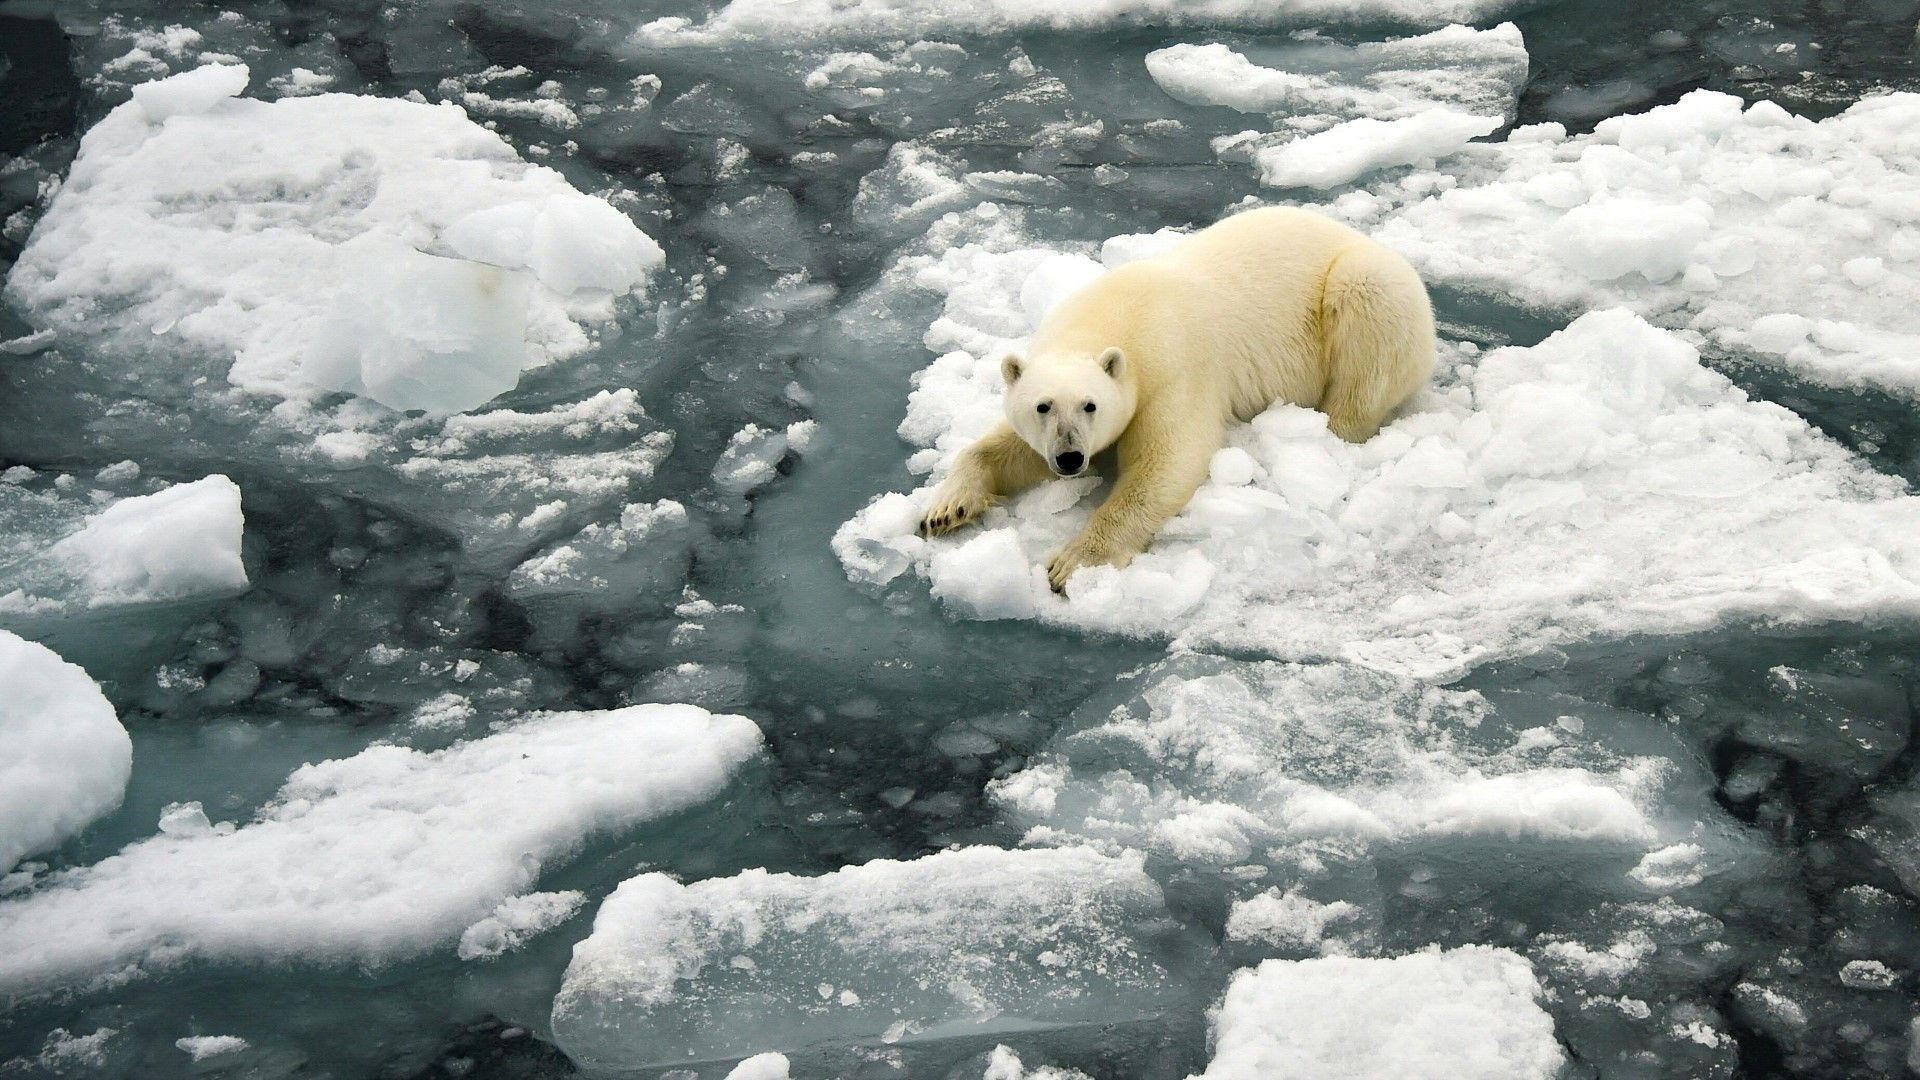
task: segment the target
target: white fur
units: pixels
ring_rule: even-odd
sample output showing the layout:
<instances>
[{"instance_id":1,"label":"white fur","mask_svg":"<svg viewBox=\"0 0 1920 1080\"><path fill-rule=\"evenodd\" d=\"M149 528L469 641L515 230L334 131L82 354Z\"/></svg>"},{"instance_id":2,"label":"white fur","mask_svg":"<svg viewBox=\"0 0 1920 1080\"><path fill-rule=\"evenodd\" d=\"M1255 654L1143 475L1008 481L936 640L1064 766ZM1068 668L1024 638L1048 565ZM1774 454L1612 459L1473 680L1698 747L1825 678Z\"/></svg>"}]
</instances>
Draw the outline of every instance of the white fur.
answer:
<instances>
[{"instance_id":1,"label":"white fur","mask_svg":"<svg viewBox=\"0 0 1920 1080\"><path fill-rule=\"evenodd\" d=\"M1362 442L1431 377L1435 347L1431 309L1423 284L1405 260L1343 225L1305 210L1272 207L1231 217L1193 236L1162 256L1118 267L1055 307L1037 331L1028 357L1003 360L1008 422L968 449L938 492L921 526L931 535L974 521L993 503L1056 474L1073 475L1098 452L1116 445L1121 469L1113 492L1077 537L1052 557L1047 571L1057 591L1081 565L1126 565L1188 501L1201 482L1230 422L1248 420L1279 400L1326 412L1335 435ZM1082 454L1078 469L1063 469L1061 454Z\"/></svg>"}]
</instances>

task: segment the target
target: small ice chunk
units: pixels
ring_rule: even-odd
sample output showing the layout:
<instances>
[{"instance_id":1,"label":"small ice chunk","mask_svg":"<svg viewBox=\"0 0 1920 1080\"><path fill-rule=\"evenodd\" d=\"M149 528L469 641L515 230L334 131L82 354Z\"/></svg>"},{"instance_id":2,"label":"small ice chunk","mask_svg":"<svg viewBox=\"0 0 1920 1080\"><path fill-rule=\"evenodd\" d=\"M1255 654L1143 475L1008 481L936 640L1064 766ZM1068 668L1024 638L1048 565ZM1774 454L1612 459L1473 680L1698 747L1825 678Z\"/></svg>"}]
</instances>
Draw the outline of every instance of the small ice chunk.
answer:
<instances>
[{"instance_id":1,"label":"small ice chunk","mask_svg":"<svg viewBox=\"0 0 1920 1080\"><path fill-rule=\"evenodd\" d=\"M478 211L450 224L443 237L446 243L463 257L508 268L527 269L547 287L564 296L585 288L624 294L664 263L664 251L621 212L602 200L569 191L554 194L543 203L514 203Z\"/></svg>"},{"instance_id":2,"label":"small ice chunk","mask_svg":"<svg viewBox=\"0 0 1920 1080\"><path fill-rule=\"evenodd\" d=\"M87 673L43 646L0 629L0 746L6 749L0 756L0 875L12 869L23 856L50 849L120 805L131 771L132 745L111 704Z\"/></svg>"},{"instance_id":3,"label":"small ice chunk","mask_svg":"<svg viewBox=\"0 0 1920 1080\"><path fill-rule=\"evenodd\" d=\"M152 494L123 499L90 518L81 530L55 543L49 551L88 584L90 606L152 603L239 591L249 586L240 548L244 526L240 488L224 475L213 475L198 481L173 486Z\"/></svg>"},{"instance_id":4,"label":"small ice chunk","mask_svg":"<svg viewBox=\"0 0 1920 1080\"><path fill-rule=\"evenodd\" d=\"M183 1037L176 1040L174 1045L189 1056L195 1063L246 1050L250 1045L246 1039L231 1035L205 1035Z\"/></svg>"},{"instance_id":5,"label":"small ice chunk","mask_svg":"<svg viewBox=\"0 0 1920 1080\"><path fill-rule=\"evenodd\" d=\"M585 894L577 891L531 893L503 900L489 916L467 927L459 939L457 954L461 960L491 959L517 949L534 936L556 927L574 915L585 903Z\"/></svg>"},{"instance_id":6,"label":"small ice chunk","mask_svg":"<svg viewBox=\"0 0 1920 1080\"><path fill-rule=\"evenodd\" d=\"M1296 961L1270 960L1236 975L1212 1020L1214 1054L1203 1076L1208 1080L1364 1080L1392 1076L1448 1077L1463 1080L1551 1080L1566 1062L1550 1016L1538 1003L1543 991L1529 962L1510 950L1470 944L1447 952L1436 949L1390 958L1321 958Z\"/></svg>"},{"instance_id":7,"label":"small ice chunk","mask_svg":"<svg viewBox=\"0 0 1920 1080\"><path fill-rule=\"evenodd\" d=\"M627 880L600 906L591 935L578 945L553 1008L555 1041L581 1066L596 1070L636 1069L726 1058L821 1042L912 1041L971 1036L985 1031L1115 1023L1158 1014L1185 998L1183 938L1152 941L1139 935L1165 920L1162 894L1136 856L1110 857L1085 849L1013 851L972 847L947 850L909 862L878 860L812 878L757 870L685 884L655 872Z\"/></svg>"},{"instance_id":8,"label":"small ice chunk","mask_svg":"<svg viewBox=\"0 0 1920 1080\"><path fill-rule=\"evenodd\" d=\"M1432 108L1400 119L1382 121L1369 117L1348 120L1325 131L1257 152L1262 183L1270 186L1328 188L1344 185L1375 169L1429 162L1460 150L1474 138L1490 134L1504 123L1500 118L1474 115L1447 108Z\"/></svg>"},{"instance_id":9,"label":"small ice chunk","mask_svg":"<svg viewBox=\"0 0 1920 1080\"><path fill-rule=\"evenodd\" d=\"M1030 1069L1026 1068L1018 1054L1006 1045L997 1045L990 1054L986 1069L980 1080L1092 1080L1082 1072L1049 1066L1041 1066Z\"/></svg>"},{"instance_id":10,"label":"small ice chunk","mask_svg":"<svg viewBox=\"0 0 1920 1080\"><path fill-rule=\"evenodd\" d=\"M787 1057L777 1052L767 1052L744 1059L727 1074L726 1080L790 1080L790 1064Z\"/></svg>"},{"instance_id":11,"label":"small ice chunk","mask_svg":"<svg viewBox=\"0 0 1920 1080\"><path fill-rule=\"evenodd\" d=\"M133 102L149 121L159 123L173 117L207 112L224 100L235 98L246 89L250 76L248 65L212 63L169 77L136 85L132 90Z\"/></svg>"}]
</instances>

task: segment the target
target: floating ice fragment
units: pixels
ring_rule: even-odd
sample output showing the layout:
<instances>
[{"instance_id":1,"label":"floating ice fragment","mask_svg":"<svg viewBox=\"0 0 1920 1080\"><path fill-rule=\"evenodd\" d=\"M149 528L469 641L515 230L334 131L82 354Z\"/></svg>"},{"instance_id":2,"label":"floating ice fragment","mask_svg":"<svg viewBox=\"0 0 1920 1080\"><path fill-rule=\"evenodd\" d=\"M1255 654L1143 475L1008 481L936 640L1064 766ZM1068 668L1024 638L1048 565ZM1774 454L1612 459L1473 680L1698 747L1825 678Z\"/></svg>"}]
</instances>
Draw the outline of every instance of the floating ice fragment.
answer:
<instances>
[{"instance_id":1,"label":"floating ice fragment","mask_svg":"<svg viewBox=\"0 0 1920 1080\"><path fill-rule=\"evenodd\" d=\"M188 1054L193 1061L197 1062L246 1050L250 1044L244 1038L230 1035L183 1036L173 1044L180 1050Z\"/></svg>"},{"instance_id":2,"label":"floating ice fragment","mask_svg":"<svg viewBox=\"0 0 1920 1080\"><path fill-rule=\"evenodd\" d=\"M1572 310L1624 305L1664 324L1700 332L1719 349L1754 354L1808 379L1835 386L1869 385L1912 396L1920 390L1920 337L1910 313L1920 289L1920 154L1910 136L1920 124L1920 94L1875 95L1817 123L1761 101L1744 109L1739 98L1703 90L1647 112L1604 119L1592 133L1563 139L1520 138L1469 146L1439 169L1377 184L1369 199L1342 203L1335 210L1409 258L1430 282L1486 291L1524 304Z\"/></svg>"},{"instance_id":3,"label":"floating ice fragment","mask_svg":"<svg viewBox=\"0 0 1920 1080\"><path fill-rule=\"evenodd\" d=\"M747 870L735 876L683 884L656 872L627 880L602 904L591 935L578 945L553 1010L556 1041L576 1062L590 1069L626 1069L694 1063L822 1043L927 1041L1013 1028L1047 1028L1155 1017L1189 999L1186 984L1189 941L1167 926L1161 893L1136 857L1112 858L1083 849L1012 851L977 847L948 850L909 862L878 860L814 878ZM751 965L723 962L744 955Z\"/></svg>"},{"instance_id":4,"label":"floating ice fragment","mask_svg":"<svg viewBox=\"0 0 1920 1080\"><path fill-rule=\"evenodd\" d=\"M654 705L610 711L535 715L473 742L430 753L389 745L297 769L262 815L234 831L154 836L90 866L60 871L24 898L0 902L0 948L10 959L0 974L0 994L35 995L120 972L168 967L188 960L379 963L421 952L452 938L534 882L546 864L572 853L585 838L677 812L714 796L761 745L753 722L685 706Z\"/></svg>"},{"instance_id":5,"label":"floating ice fragment","mask_svg":"<svg viewBox=\"0 0 1920 1080\"><path fill-rule=\"evenodd\" d=\"M87 674L44 647L0 629L0 760L0 875L12 869L23 856L50 849L120 805L131 771L131 742L110 703Z\"/></svg>"},{"instance_id":6,"label":"floating ice fragment","mask_svg":"<svg viewBox=\"0 0 1920 1080\"><path fill-rule=\"evenodd\" d=\"M755 1055L743 1060L727 1074L726 1080L790 1080L790 1064L788 1058L781 1054L769 1052Z\"/></svg>"},{"instance_id":7,"label":"floating ice fragment","mask_svg":"<svg viewBox=\"0 0 1920 1080\"><path fill-rule=\"evenodd\" d=\"M1262 183L1270 186L1330 188L1346 184L1371 171L1392 166L1422 164L1455 153L1475 138L1491 133L1503 125L1501 118L1481 116L1441 107L1386 121L1365 117L1345 121L1325 131L1257 152Z\"/></svg>"},{"instance_id":8,"label":"floating ice fragment","mask_svg":"<svg viewBox=\"0 0 1920 1080\"><path fill-rule=\"evenodd\" d=\"M572 917L585 902L585 895L577 891L531 893L509 898L501 902L490 915L466 928L460 936L456 954L463 960L490 959L517 949L529 939L554 927Z\"/></svg>"},{"instance_id":9,"label":"floating ice fragment","mask_svg":"<svg viewBox=\"0 0 1920 1080\"><path fill-rule=\"evenodd\" d=\"M135 86L132 92L133 103L150 122L159 123L171 117L205 113L223 101L236 97L246 89L250 74L247 65L211 63L186 72Z\"/></svg>"},{"instance_id":10,"label":"floating ice fragment","mask_svg":"<svg viewBox=\"0 0 1920 1080\"><path fill-rule=\"evenodd\" d=\"M1237 974L1213 1019L1213 1057L1203 1076L1208 1080L1366 1080L1389 1076L1442 1076L1473 1080L1551 1080L1566 1062L1550 1016L1537 1002L1542 990L1528 961L1507 949L1471 945L1380 959L1322 958L1297 961L1271 960Z\"/></svg>"},{"instance_id":11,"label":"floating ice fragment","mask_svg":"<svg viewBox=\"0 0 1920 1080\"><path fill-rule=\"evenodd\" d=\"M125 498L88 519L84 527L53 545L49 552L69 567L86 585L92 607L157 602L240 591L249 585L240 553L244 525L240 488L224 475L214 475L147 495Z\"/></svg>"},{"instance_id":12,"label":"floating ice fragment","mask_svg":"<svg viewBox=\"0 0 1920 1080\"><path fill-rule=\"evenodd\" d=\"M1510 118L1528 71L1528 57L1520 30L1511 22L1484 31L1457 24L1420 36L1348 46L1317 40L1266 49L1260 64L1225 44L1178 45L1148 53L1145 64L1155 81L1172 97L1193 104L1226 106L1246 113L1331 115L1346 118L1401 119L1436 106L1474 115Z\"/></svg>"}]
</instances>

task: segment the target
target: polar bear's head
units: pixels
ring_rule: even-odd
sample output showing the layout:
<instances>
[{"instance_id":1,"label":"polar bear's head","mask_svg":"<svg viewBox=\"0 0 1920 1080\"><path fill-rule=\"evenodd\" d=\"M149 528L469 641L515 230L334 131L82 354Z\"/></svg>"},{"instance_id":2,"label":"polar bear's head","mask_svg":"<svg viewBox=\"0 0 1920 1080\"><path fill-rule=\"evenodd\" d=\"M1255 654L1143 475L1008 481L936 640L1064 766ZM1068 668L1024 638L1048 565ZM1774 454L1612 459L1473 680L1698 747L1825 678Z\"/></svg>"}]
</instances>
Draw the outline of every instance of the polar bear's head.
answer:
<instances>
[{"instance_id":1,"label":"polar bear's head","mask_svg":"<svg viewBox=\"0 0 1920 1080\"><path fill-rule=\"evenodd\" d=\"M1125 353L1115 346L1097 354L1069 351L1044 351L1029 359L1010 354L1002 359L1002 373L1006 384L1005 407L1010 425L1058 476L1070 477L1084 473L1092 457L1114 443L1130 424L1136 404Z\"/></svg>"}]
</instances>

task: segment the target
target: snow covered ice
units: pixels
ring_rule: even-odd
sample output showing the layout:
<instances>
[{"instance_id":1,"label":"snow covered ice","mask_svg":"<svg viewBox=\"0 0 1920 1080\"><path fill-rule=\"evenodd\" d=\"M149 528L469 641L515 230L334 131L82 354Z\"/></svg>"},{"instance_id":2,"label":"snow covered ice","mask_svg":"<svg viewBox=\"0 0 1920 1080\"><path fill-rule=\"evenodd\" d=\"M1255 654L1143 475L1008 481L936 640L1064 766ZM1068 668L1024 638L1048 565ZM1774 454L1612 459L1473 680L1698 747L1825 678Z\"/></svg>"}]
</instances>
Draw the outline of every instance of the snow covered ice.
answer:
<instances>
[{"instance_id":1,"label":"snow covered ice","mask_svg":"<svg viewBox=\"0 0 1920 1080\"><path fill-rule=\"evenodd\" d=\"M1908 1077L1920 1058L1920 787L1914 726L1920 574L1916 1L1638 5L1460 0L790 0L178 4L52 0L0 9L0 1076L642 1077L646 1080L1175 1080L1249 1076ZM1039 569L1107 493L1103 478L1046 483L946 539L914 534L930 488L1000 412L998 359L1071 292L1233 212L1303 205L1401 250L1430 282L1442 341L1436 381L1370 442L1340 442L1319 413L1281 404L1232 429L1196 498L1129 568L1084 571L1061 599Z\"/></svg>"},{"instance_id":2,"label":"snow covered ice","mask_svg":"<svg viewBox=\"0 0 1920 1080\"><path fill-rule=\"evenodd\" d=\"M743 717L715 716L689 706L637 706L630 710L537 716L482 738L429 754L391 745L297 769L257 821L212 823L203 810L162 820L160 833L93 865L61 873L24 898L0 901L0 938L10 959L0 978L0 993L32 994L194 960L268 960L293 957L376 964L419 953L455 937L489 910L533 933L539 924L501 903L527 889L548 861L566 857L591 835L661 818L713 797L762 744L759 729ZM485 930L463 952L484 951Z\"/></svg>"},{"instance_id":3,"label":"snow covered ice","mask_svg":"<svg viewBox=\"0 0 1920 1080\"><path fill-rule=\"evenodd\" d=\"M1319 413L1280 404L1233 432L1193 502L1129 568L1084 571L1070 600L1049 595L1041 557L1073 534L1099 495L1093 478L1047 484L990 513L979 530L932 542L914 535L927 491L879 497L835 537L836 549L854 578L884 585L911 565L961 614L983 618L1028 617L1095 629L1167 637L1182 645L1253 651L1288 659L1339 658L1411 674L1455 675L1478 660L1596 636L1703 629L1736 617L1795 622L1911 615L1920 599L1914 532L1920 503L1787 410L1751 398L1701 362L1694 347L1622 310L1589 313L1533 348L1455 346L1427 398L1363 446L1338 441ZM934 348L953 347L921 374L902 432L934 449L920 460L945 463L999 416L997 347L1017 341L1027 319L1007 317L1036 274L1050 272L1047 252L960 249L920 273L924 284L951 285L946 314L928 335Z\"/></svg>"},{"instance_id":4,"label":"snow covered ice","mask_svg":"<svg viewBox=\"0 0 1920 1080\"><path fill-rule=\"evenodd\" d=\"M1254 1080L1258 1078L1358 1078L1403 1075L1474 1077L1505 1080L1544 1080L1559 1075L1566 1058L1554 1036L1551 1016L1535 1002L1541 990L1526 960L1506 950L1469 946L1447 952L1427 952L1386 959L1273 960L1235 976L1215 1020L1215 1052L1204 1076L1210 1080Z\"/></svg>"},{"instance_id":5,"label":"snow covered ice","mask_svg":"<svg viewBox=\"0 0 1920 1080\"><path fill-rule=\"evenodd\" d=\"M111 704L84 671L44 647L0 629L0 685L8 689L4 706L0 706L0 739L8 749L0 775L0 875L10 871L21 858L54 847L121 803L131 768L131 743Z\"/></svg>"}]
</instances>

